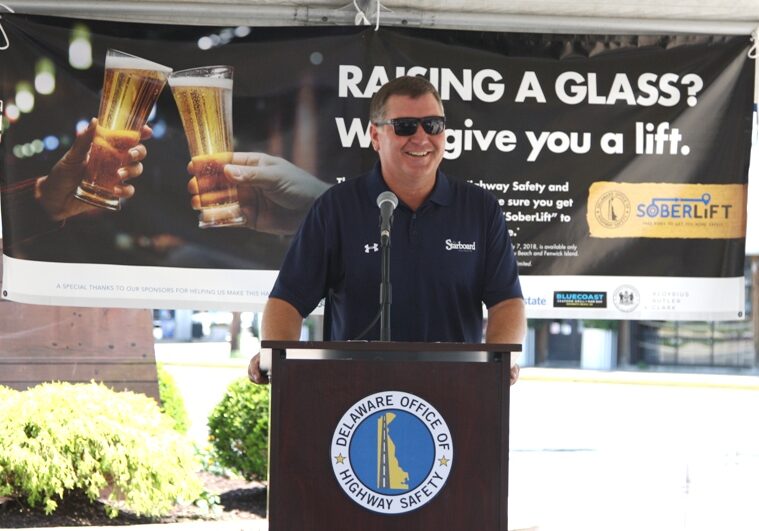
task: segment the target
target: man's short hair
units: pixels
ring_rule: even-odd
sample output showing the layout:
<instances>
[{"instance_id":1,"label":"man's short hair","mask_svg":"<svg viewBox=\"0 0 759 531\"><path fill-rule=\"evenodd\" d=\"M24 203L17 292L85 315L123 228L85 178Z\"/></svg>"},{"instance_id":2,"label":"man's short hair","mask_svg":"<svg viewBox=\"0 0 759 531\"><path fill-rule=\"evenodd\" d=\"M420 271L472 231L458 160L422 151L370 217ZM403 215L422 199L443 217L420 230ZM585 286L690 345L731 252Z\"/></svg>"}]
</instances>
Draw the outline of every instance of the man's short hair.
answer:
<instances>
[{"instance_id":1,"label":"man's short hair","mask_svg":"<svg viewBox=\"0 0 759 531\"><path fill-rule=\"evenodd\" d=\"M385 118L385 109L387 101L391 96L396 95L407 96L415 99L423 96L426 94L432 94L443 110L443 104L440 95L434 86L426 78L419 76L402 76L385 83L374 95L370 104L370 120L374 122Z\"/></svg>"}]
</instances>

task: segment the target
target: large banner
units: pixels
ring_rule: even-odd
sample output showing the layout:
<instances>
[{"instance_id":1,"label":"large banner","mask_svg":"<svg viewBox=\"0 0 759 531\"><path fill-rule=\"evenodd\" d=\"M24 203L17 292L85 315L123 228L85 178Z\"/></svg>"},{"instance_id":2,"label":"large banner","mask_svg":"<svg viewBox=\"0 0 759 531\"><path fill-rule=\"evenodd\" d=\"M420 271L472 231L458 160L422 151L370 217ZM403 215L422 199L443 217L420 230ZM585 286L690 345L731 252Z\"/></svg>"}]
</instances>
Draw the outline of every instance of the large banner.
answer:
<instances>
[{"instance_id":1,"label":"large banner","mask_svg":"<svg viewBox=\"0 0 759 531\"><path fill-rule=\"evenodd\" d=\"M369 140L368 104L372 95L387 80L402 74L423 75L439 88L447 115L445 173L491 191L501 202L519 263L529 317L652 319L742 319L744 310L744 257L747 180L751 138L754 69L748 36L686 36L540 35L439 30L336 27L278 28L160 26L7 15L2 18L10 46L0 53L4 123L1 141L4 263L3 296L16 301L49 304L242 310L261 308L292 235L314 198L326 188L370 170L376 159ZM237 168L235 175L221 176L226 162ZM139 128L146 115L152 130ZM116 175L119 165L127 165L127 174Z\"/></svg>"}]
</instances>

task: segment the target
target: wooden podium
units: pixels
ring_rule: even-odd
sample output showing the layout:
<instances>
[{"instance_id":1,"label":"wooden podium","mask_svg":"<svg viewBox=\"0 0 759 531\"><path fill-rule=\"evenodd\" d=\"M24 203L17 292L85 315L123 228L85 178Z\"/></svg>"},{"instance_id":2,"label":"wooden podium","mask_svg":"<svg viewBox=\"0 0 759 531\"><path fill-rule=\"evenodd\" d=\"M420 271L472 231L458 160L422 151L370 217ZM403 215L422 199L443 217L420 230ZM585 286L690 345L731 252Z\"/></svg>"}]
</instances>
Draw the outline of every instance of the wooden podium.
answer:
<instances>
[{"instance_id":1,"label":"wooden podium","mask_svg":"<svg viewBox=\"0 0 759 531\"><path fill-rule=\"evenodd\" d=\"M270 453L268 514L270 531L392 531L396 530L507 531L510 354L521 350L520 345L494 344L366 342L291 342L263 341L262 362L270 361L271 393Z\"/></svg>"}]
</instances>

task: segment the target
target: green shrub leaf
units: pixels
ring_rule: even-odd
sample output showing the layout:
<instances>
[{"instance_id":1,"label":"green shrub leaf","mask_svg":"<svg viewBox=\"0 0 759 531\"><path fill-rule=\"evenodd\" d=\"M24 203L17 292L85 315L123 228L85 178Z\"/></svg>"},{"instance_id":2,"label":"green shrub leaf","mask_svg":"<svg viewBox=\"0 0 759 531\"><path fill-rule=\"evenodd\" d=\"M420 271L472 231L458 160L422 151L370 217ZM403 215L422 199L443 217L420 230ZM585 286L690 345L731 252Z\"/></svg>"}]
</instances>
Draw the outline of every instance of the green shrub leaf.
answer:
<instances>
[{"instance_id":1,"label":"green shrub leaf","mask_svg":"<svg viewBox=\"0 0 759 531\"><path fill-rule=\"evenodd\" d=\"M221 465L234 471L249 480L256 479L263 479L267 478L268 452L269 386L254 385L245 377L231 383L224 397L209 416L208 423L211 441Z\"/></svg>"},{"instance_id":2,"label":"green shrub leaf","mask_svg":"<svg viewBox=\"0 0 759 531\"><path fill-rule=\"evenodd\" d=\"M22 392L9 392L6 387L0 389L0 494L26 500L30 506L41 506L46 513L53 512L61 499L75 492L82 492L92 501L107 492L106 499L114 503L106 509L111 516L117 513L116 503L140 515L157 516L168 512L179 498L195 500L202 491L196 472L197 466L191 442L174 430L174 422L162 415L155 401L143 395L129 392L115 392L100 384L47 383Z\"/></svg>"}]
</instances>

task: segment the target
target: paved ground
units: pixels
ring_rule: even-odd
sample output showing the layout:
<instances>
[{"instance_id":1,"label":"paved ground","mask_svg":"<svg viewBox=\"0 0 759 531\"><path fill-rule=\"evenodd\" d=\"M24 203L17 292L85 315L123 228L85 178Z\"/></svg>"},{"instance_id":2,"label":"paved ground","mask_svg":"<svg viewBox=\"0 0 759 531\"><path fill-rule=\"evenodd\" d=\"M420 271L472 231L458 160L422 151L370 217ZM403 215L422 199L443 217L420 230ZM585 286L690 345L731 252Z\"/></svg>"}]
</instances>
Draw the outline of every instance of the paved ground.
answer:
<instances>
[{"instance_id":1,"label":"paved ground","mask_svg":"<svg viewBox=\"0 0 759 531\"><path fill-rule=\"evenodd\" d=\"M647 373L598 373L579 371L527 369L518 388L512 393L510 499L511 523L522 526L533 525L544 531L592 531L759 530L754 501L759 499L759 423L755 422L759 403L759 377L748 377Z\"/></svg>"},{"instance_id":2,"label":"paved ground","mask_svg":"<svg viewBox=\"0 0 759 531\"><path fill-rule=\"evenodd\" d=\"M759 423L755 412L759 411L759 376L588 371L526 368L511 397L510 518L512 528L536 528L542 531L723 531L757 531L759 519L754 508L759 497ZM223 346L207 345L203 347L158 347L157 354L179 385L192 415L192 436L205 441L205 418L233 378L244 376L247 359L230 359ZM213 527L203 523L198 529L260 531L266 522L244 523ZM172 526L160 526L161 531L168 531ZM185 524L181 529L195 529Z\"/></svg>"}]
</instances>

